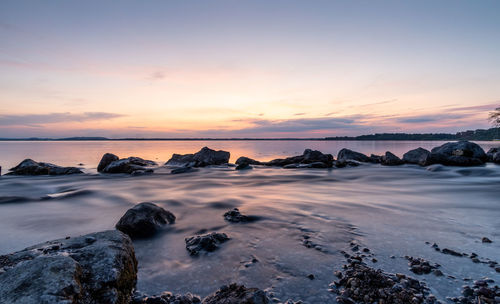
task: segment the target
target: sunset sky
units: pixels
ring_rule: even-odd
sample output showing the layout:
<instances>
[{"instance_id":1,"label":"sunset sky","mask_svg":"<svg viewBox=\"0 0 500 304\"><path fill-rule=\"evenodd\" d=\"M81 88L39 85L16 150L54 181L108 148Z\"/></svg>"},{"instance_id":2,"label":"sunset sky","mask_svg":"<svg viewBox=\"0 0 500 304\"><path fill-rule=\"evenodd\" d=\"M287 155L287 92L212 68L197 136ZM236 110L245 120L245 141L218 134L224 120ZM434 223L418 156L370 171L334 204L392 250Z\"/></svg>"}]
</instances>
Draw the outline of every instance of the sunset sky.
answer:
<instances>
[{"instance_id":1,"label":"sunset sky","mask_svg":"<svg viewBox=\"0 0 500 304\"><path fill-rule=\"evenodd\" d=\"M0 8L0 137L56 137L79 136L134 137L318 137L368 134L378 132L449 132L488 127L487 113L500 105L500 1L254 1L61 1L2 1Z\"/></svg>"}]
</instances>

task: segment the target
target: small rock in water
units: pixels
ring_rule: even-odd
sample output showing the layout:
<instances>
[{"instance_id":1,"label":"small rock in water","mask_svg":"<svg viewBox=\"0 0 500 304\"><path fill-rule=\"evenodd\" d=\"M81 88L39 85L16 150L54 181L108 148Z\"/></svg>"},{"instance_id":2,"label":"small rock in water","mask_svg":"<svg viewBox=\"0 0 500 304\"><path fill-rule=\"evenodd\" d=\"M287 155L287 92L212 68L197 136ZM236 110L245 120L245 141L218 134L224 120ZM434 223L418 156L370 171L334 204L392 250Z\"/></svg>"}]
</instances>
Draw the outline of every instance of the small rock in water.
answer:
<instances>
[{"instance_id":1,"label":"small rock in water","mask_svg":"<svg viewBox=\"0 0 500 304\"><path fill-rule=\"evenodd\" d=\"M193 236L185 239L186 244L186 248L191 255L198 255L202 251L210 252L214 251L219 248L219 244L226 242L230 239L225 233L212 232L207 234Z\"/></svg>"},{"instance_id":2,"label":"small rock in water","mask_svg":"<svg viewBox=\"0 0 500 304\"><path fill-rule=\"evenodd\" d=\"M492 242L489 238L485 237L482 238L482 243L492 243Z\"/></svg>"},{"instance_id":3,"label":"small rock in water","mask_svg":"<svg viewBox=\"0 0 500 304\"><path fill-rule=\"evenodd\" d=\"M231 210L226 212L224 215L225 220L226 220L230 222L248 222L256 220L256 218L254 217L241 214L238 208L235 208Z\"/></svg>"},{"instance_id":4,"label":"small rock in water","mask_svg":"<svg viewBox=\"0 0 500 304\"><path fill-rule=\"evenodd\" d=\"M307 276L310 280L314 280L315 278L314 274L310 274Z\"/></svg>"},{"instance_id":5,"label":"small rock in water","mask_svg":"<svg viewBox=\"0 0 500 304\"><path fill-rule=\"evenodd\" d=\"M436 271L439 266L438 264L431 265L430 262L425 260L421 258L416 258L408 256L405 258L409 261L408 265L410 266L410 270L414 273L419 275L424 274L428 274L432 271L436 274L435 270Z\"/></svg>"},{"instance_id":6,"label":"small rock in water","mask_svg":"<svg viewBox=\"0 0 500 304\"><path fill-rule=\"evenodd\" d=\"M454 256L462 257L463 255L463 254L453 250L452 249L444 248L441 252L445 254L453 255Z\"/></svg>"},{"instance_id":7,"label":"small rock in water","mask_svg":"<svg viewBox=\"0 0 500 304\"><path fill-rule=\"evenodd\" d=\"M178 167L180 168L176 168L170 171L172 172L169 173L174 174L178 174L190 172L197 171L191 167Z\"/></svg>"},{"instance_id":8,"label":"small rock in water","mask_svg":"<svg viewBox=\"0 0 500 304\"><path fill-rule=\"evenodd\" d=\"M136 205L125 213L116 225L116 228L132 237L147 237L154 234L168 224L173 224L176 218L174 214L150 202L145 202Z\"/></svg>"}]
</instances>

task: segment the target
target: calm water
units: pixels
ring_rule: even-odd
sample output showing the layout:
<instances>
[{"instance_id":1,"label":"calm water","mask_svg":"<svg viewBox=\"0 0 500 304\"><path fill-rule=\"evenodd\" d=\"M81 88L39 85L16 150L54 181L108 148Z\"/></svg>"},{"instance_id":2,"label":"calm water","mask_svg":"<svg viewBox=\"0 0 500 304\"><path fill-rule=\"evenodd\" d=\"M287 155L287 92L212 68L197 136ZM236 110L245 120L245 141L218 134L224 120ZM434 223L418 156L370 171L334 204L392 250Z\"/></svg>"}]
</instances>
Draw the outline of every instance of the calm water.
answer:
<instances>
[{"instance_id":1,"label":"calm water","mask_svg":"<svg viewBox=\"0 0 500 304\"><path fill-rule=\"evenodd\" d=\"M306 303L335 303L335 295L328 292L328 284L334 279L333 271L341 268L345 261L340 251L349 249L349 241L371 248L379 262L371 265L392 272L410 273L404 255L421 257L442 265L442 272L457 279L424 275L417 277L427 282L434 294L441 298L460 295L463 278L479 279L487 276L500 283L500 275L486 264L474 264L470 259L444 255L433 250L425 241L467 253L476 252L480 258L500 261L500 166L492 164L474 168L450 167L438 172L432 172L417 166L386 167L368 164L354 168L290 170L262 167L240 172L228 167L204 168L192 173L172 175L164 167L147 176L107 175L95 174L95 168L103 152L112 152L124 157L133 155L164 162L174 152L182 153L193 152L204 146L231 151L233 160L242 155L264 160L301 153L307 147L335 154L343 146L367 153L381 153L389 149L399 155L416 146L430 148L441 143L435 142L258 142L0 142L0 154L4 168L16 164L25 157L66 165L74 165L81 162L90 174L56 177L1 176L0 181L0 255L47 240L111 229L128 208L139 202L152 201L177 215L175 226L151 239L134 241L139 267L138 289L153 294L167 290L177 293L193 292L203 296L230 282L238 282L272 291L280 299L302 300ZM194 258L185 250L184 238L200 231L226 232L232 239L215 252ZM236 207L246 214L259 216L262 220L247 224L228 224L222 216L226 210ZM323 251L303 247L302 241L306 236ZM492 244L480 243L484 235L493 240ZM308 280L307 274L315 274L316 280ZM492 143L480 143L486 150ZM248 264L255 257L259 262Z\"/></svg>"},{"instance_id":2,"label":"calm water","mask_svg":"<svg viewBox=\"0 0 500 304\"><path fill-rule=\"evenodd\" d=\"M265 161L280 157L301 154L307 148L319 150L325 153L330 153L336 156L338 151L343 148L347 148L367 154L382 154L389 150L400 157L409 150L419 147L430 149L446 142L442 141L305 141L79 141L17 142L0 141L0 165L3 169L2 174L6 173L7 169L16 165L25 158L31 158L37 161L51 162L62 166L76 166L81 163L90 172L94 172L102 155L107 152L113 153L121 157L136 156L156 161L161 164L169 159L173 153L185 154L199 151L202 147L207 146L213 149L220 149L232 152L230 161L234 162L239 156L245 156ZM500 145L500 143L490 142L478 142L486 151L491 147Z\"/></svg>"}]
</instances>

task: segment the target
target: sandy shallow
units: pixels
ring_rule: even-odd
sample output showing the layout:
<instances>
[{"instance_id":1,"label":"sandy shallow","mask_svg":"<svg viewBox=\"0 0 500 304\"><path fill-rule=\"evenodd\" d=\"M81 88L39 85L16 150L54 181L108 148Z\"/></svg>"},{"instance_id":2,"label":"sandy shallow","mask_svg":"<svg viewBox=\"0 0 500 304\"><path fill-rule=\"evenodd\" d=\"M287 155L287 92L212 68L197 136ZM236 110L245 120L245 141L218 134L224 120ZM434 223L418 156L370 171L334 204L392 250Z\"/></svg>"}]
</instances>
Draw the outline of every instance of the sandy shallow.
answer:
<instances>
[{"instance_id":1,"label":"sandy shallow","mask_svg":"<svg viewBox=\"0 0 500 304\"><path fill-rule=\"evenodd\" d=\"M159 293L166 290L178 293L190 292L205 296L224 284L235 282L270 290L280 299L302 300L308 303L335 302L335 294L328 292L328 284L334 280L333 270L339 270L346 261L340 251L350 251L350 241L371 249L378 262L369 264L391 272L410 274L426 282L437 297L458 296L465 279L489 277L500 283L500 274L484 263L473 263L469 258L446 255L434 250L430 245L435 242L442 248L449 248L468 253L475 252L483 260L500 260L500 166L490 164L476 168L445 168L435 173L416 166L385 167L378 165L363 165L355 168L291 170L261 167L240 172L228 167L203 168L191 173L170 176L168 169L159 169L152 175L134 177L123 175L108 176L93 174L57 177L0 177L0 253L4 254L47 240L111 229L126 210L138 202L152 201L177 215L176 224L151 239L134 241L139 265L138 289L149 294ZM213 253L191 257L185 248L184 238L205 231L225 232L232 238ZM416 275L409 272L405 255L424 258L434 263L439 263L445 276ZM235 207L246 214L258 216L260 220L243 224L228 223L223 218L224 212ZM480 239L485 236L494 241L490 244L483 244ZM304 247L304 239L308 239L313 248ZM308 278L309 273L315 275L314 281Z\"/></svg>"}]
</instances>

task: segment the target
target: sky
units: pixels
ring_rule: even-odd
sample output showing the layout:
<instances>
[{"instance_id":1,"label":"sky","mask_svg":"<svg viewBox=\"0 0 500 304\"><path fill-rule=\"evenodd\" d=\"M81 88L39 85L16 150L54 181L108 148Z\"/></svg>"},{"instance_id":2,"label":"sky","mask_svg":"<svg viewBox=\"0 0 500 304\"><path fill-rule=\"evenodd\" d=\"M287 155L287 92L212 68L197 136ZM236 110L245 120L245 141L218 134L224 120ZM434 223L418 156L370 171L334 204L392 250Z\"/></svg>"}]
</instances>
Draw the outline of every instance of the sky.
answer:
<instances>
[{"instance_id":1,"label":"sky","mask_svg":"<svg viewBox=\"0 0 500 304\"><path fill-rule=\"evenodd\" d=\"M488 113L500 105L500 1L423 0L415 1L332 1L259 0L163 1L92 1L53 0L47 1L1 0L0 5L0 137L63 137L74 136L137 137L304 137L347 136L385 132L452 132L489 127Z\"/></svg>"}]
</instances>

